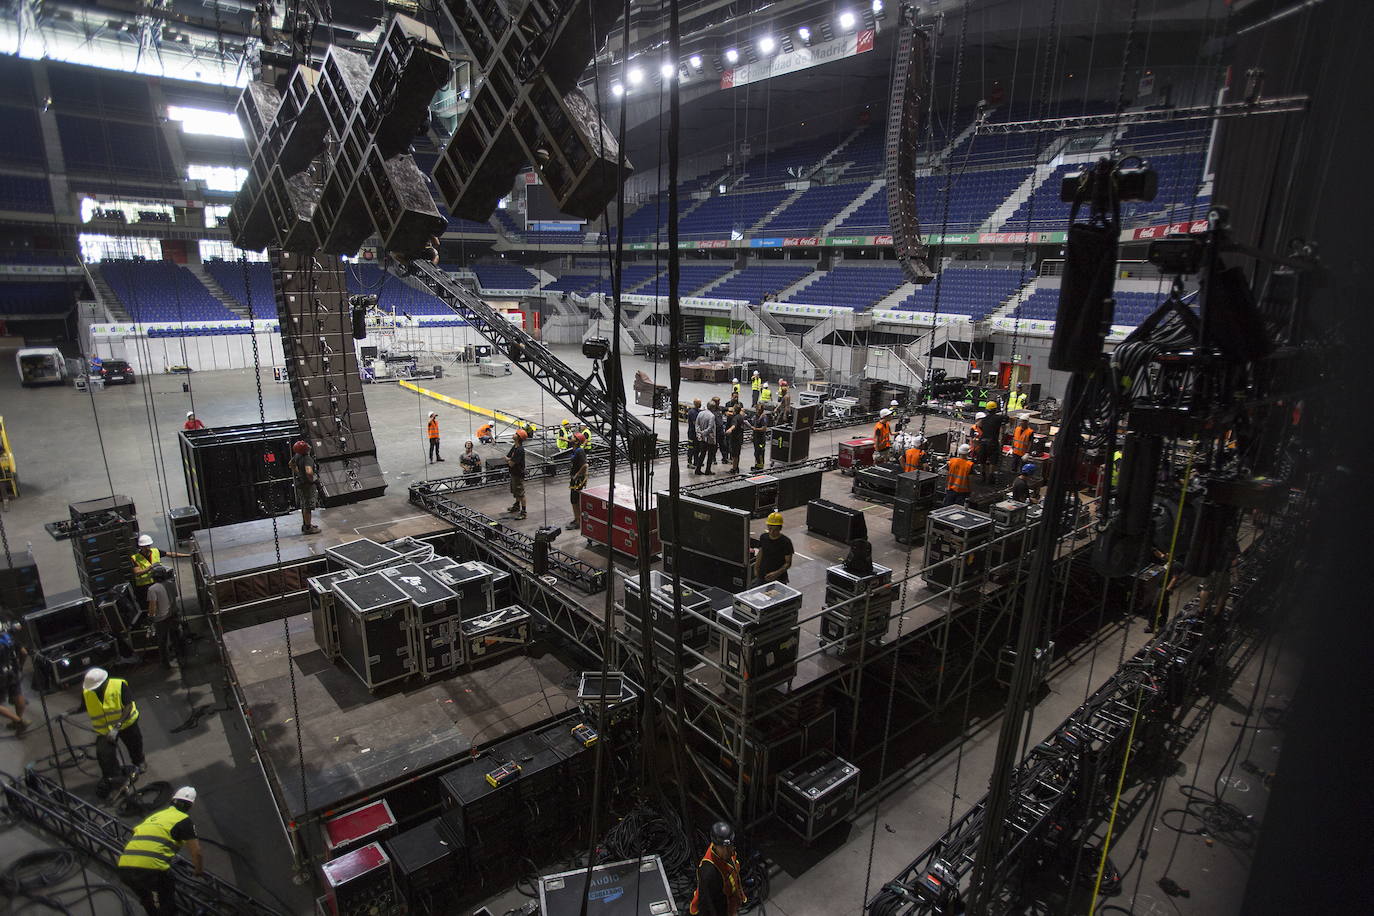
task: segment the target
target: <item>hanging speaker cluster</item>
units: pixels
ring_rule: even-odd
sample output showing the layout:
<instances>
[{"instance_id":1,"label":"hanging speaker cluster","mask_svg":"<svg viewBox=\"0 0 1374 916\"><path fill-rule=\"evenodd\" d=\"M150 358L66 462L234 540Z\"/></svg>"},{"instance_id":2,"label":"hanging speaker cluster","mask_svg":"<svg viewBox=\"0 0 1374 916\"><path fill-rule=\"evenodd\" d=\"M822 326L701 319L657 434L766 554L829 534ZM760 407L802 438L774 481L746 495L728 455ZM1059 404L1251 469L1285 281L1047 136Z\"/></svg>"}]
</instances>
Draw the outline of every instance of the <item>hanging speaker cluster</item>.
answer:
<instances>
[{"instance_id":1,"label":"hanging speaker cluster","mask_svg":"<svg viewBox=\"0 0 1374 916\"><path fill-rule=\"evenodd\" d=\"M889 219L893 238L893 249L907 279L916 283L925 283L934 277L928 263L928 249L921 237L916 201L916 147L919 134L919 113L925 101L929 36L915 25L915 8L905 3L902 8L886 138L886 181Z\"/></svg>"},{"instance_id":2,"label":"hanging speaker cluster","mask_svg":"<svg viewBox=\"0 0 1374 916\"><path fill-rule=\"evenodd\" d=\"M303 435L318 461L325 506L337 505L381 495L386 489L376 458L376 446L365 404L353 339L352 309L339 257L272 251L273 277L292 400Z\"/></svg>"},{"instance_id":3,"label":"hanging speaker cluster","mask_svg":"<svg viewBox=\"0 0 1374 916\"><path fill-rule=\"evenodd\" d=\"M235 107L252 155L252 165L231 209L228 226L235 245L251 251L273 246L289 250L354 254L369 236L379 235L386 250L419 251L448 224L439 213L408 147L427 118L428 102L449 77L451 63L435 31L407 16L394 16L370 63L366 56L332 45L318 70L301 64L294 69L282 94L270 83L258 81L248 84Z\"/></svg>"},{"instance_id":4,"label":"hanging speaker cluster","mask_svg":"<svg viewBox=\"0 0 1374 916\"><path fill-rule=\"evenodd\" d=\"M456 216L479 221L487 219L508 192L518 172L530 164L538 170L562 212L586 219L596 218L617 192L618 141L577 85L577 79L620 15L619 3L603 0L569 6L548 0L530 0L513 22L498 4L443 0L441 8L485 77L432 174L448 210Z\"/></svg>"}]
</instances>

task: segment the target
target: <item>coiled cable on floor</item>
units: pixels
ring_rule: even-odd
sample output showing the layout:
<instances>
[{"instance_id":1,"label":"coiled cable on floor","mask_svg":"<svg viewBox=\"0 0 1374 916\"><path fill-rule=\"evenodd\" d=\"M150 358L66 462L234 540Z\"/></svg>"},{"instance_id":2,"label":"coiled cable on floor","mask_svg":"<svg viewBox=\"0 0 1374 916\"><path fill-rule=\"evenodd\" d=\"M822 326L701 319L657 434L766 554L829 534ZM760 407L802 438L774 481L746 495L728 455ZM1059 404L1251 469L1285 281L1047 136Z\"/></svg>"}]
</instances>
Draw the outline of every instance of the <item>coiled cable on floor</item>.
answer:
<instances>
[{"instance_id":1,"label":"coiled cable on floor","mask_svg":"<svg viewBox=\"0 0 1374 916\"><path fill-rule=\"evenodd\" d=\"M8 866L0 876L0 890L10 897L60 884L75 874L80 867L79 853L74 848L54 847L27 853Z\"/></svg>"}]
</instances>

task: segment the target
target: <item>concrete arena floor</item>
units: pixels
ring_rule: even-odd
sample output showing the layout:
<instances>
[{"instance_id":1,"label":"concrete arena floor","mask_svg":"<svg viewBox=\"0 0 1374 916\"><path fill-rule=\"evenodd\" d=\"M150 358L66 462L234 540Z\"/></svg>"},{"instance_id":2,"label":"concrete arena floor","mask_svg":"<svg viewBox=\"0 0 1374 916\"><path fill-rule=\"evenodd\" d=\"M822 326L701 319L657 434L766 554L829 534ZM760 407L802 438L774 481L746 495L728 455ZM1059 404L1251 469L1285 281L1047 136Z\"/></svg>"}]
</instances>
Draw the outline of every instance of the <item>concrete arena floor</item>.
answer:
<instances>
[{"instance_id":1,"label":"concrete arena floor","mask_svg":"<svg viewBox=\"0 0 1374 916\"><path fill-rule=\"evenodd\" d=\"M232 425L261 419L253 371L204 372L190 377L192 392L182 392L181 377L158 376L89 396L68 388L20 389L8 353L0 353L0 403L19 466L23 496L4 505L3 519L11 551L32 545L48 595L77 587L69 543L51 541L42 523L66 517L68 502L119 492L135 500L143 526L166 537L165 508L187 504L175 434L192 402L207 425ZM147 665L130 675L143 713L151 779L197 784L203 795L196 814L202 835L236 850L207 847L207 867L265 899L274 896L296 914L310 911L310 894L291 882L285 845L237 715L220 711L218 666L203 641L190 665L167 676ZM984 793L996 742L997 716L969 722L969 739L913 762L911 779L804 855L779 848L767 912L779 916L827 916L860 912L866 886L870 895L943 831L953 806L956 817ZM1118 827L1111 858L1126 873L1126 894L1107 902L1100 912L1237 914L1251 854L1243 845L1184 834L1168 874L1192 896L1167 898L1155 883L1168 864L1178 814L1153 820L1150 857L1132 866L1132 851L1149 823L1148 812ZM1258 706L1273 712L1286 707L1292 666L1272 664L1283 637L1279 636L1266 668L1256 655L1219 700L1204 744L1201 730L1164 784L1161 809L1182 808L1181 787L1195 782L1210 790L1227 757L1258 679ZM436 474L424 459L423 423L432 402L394 385L374 385L365 392L389 491L382 499L400 515L415 513L405 500L408 484ZM1051 684L1034 711L1031 740L1042 737L1112 672L1121 653L1131 653L1148 638L1136 620L1127 628L1109 626L1099 635L1096 655L1089 644L1057 663ZM455 397L555 424L565 413L521 374L495 379L458 369L429 387ZM0 771L11 774L52 752L48 731L40 725L21 739L0 731ZM1259 777L1236 769L1226 799L1259 823L1269 794ZM444 432L445 473L454 469L462 437L482 422L453 408L437 406ZM1250 760L1263 772L1276 767L1280 731L1259 731L1245 738L1234 760ZM25 851L54 845L53 839L22 825L0 831L0 862L11 862ZM288 391L262 372L264 413L269 420L291 417ZM47 708L53 717L79 705L76 689L50 695ZM496 915L525 901L514 889L488 903ZM684 398L723 393L725 386L686 382ZM121 911L115 897L101 894L88 909L102 915ZM89 775L70 769L64 775L79 793L90 783ZM575 347L558 348L571 366L588 366ZM814 449L818 454L831 449L833 433L821 433ZM633 359L626 361L627 379L641 366L652 375L655 367ZM42 709L32 695L30 717L41 721ZM550 506L550 521L561 521L564 506ZM93 867L90 882L112 880ZM80 888L80 874L66 884ZM188 728L193 709L202 713Z\"/></svg>"}]
</instances>

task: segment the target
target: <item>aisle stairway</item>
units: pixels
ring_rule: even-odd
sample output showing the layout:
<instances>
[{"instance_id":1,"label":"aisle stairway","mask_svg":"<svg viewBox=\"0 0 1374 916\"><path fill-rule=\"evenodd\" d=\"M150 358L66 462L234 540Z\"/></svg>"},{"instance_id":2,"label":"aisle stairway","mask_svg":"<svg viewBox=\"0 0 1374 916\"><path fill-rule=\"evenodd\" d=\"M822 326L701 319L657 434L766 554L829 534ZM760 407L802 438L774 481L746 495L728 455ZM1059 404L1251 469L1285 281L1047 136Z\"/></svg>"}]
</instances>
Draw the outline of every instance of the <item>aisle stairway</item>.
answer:
<instances>
[{"instance_id":1,"label":"aisle stairway","mask_svg":"<svg viewBox=\"0 0 1374 916\"><path fill-rule=\"evenodd\" d=\"M228 309L243 320L248 320L249 316L245 307L230 295L209 273L202 264L186 264L187 269L205 286L208 291Z\"/></svg>"}]
</instances>

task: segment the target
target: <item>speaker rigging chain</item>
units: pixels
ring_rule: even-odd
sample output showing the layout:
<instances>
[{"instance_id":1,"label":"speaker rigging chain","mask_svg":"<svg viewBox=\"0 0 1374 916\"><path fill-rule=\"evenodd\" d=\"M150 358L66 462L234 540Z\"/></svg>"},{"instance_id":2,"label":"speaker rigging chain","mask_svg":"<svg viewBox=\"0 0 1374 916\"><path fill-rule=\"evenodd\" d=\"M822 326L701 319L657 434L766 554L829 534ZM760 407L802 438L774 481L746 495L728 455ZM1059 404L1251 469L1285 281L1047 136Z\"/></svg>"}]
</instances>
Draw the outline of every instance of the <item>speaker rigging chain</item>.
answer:
<instances>
[{"instance_id":1,"label":"speaker rigging chain","mask_svg":"<svg viewBox=\"0 0 1374 916\"><path fill-rule=\"evenodd\" d=\"M290 629L290 617L284 617L282 621L287 669L301 788L302 810L309 810L309 797L304 758L303 740ZM252 334L252 345L255 387L259 413L259 419L262 429L266 433L265 403L262 385L262 370L257 334ZM278 577L284 576L281 549L278 516L271 515L274 550ZM240 260L245 278L246 301L251 322L256 318L253 301L251 284L249 280L246 255L241 255ZM314 259L313 255L306 260L306 288L314 293Z\"/></svg>"}]
</instances>

